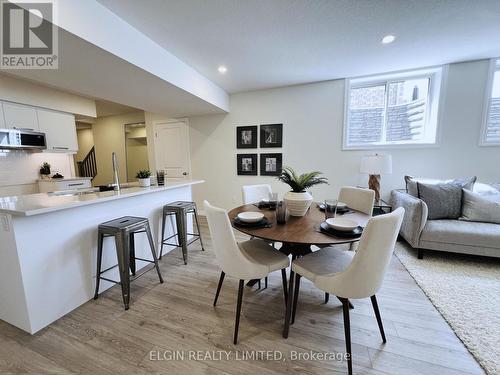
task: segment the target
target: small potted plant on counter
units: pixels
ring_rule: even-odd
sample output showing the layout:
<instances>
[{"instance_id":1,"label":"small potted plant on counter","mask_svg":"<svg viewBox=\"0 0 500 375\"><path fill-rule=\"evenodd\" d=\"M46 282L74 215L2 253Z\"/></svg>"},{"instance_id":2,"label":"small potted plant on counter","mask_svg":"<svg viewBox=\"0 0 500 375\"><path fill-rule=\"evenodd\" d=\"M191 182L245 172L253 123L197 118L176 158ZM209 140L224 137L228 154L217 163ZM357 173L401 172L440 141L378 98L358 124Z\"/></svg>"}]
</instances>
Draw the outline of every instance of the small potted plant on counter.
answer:
<instances>
[{"instance_id":1,"label":"small potted plant on counter","mask_svg":"<svg viewBox=\"0 0 500 375\"><path fill-rule=\"evenodd\" d=\"M40 168L40 174L42 179L48 179L50 178L51 170L50 171L51 166L49 163L45 162L44 162Z\"/></svg>"},{"instance_id":2,"label":"small potted plant on counter","mask_svg":"<svg viewBox=\"0 0 500 375\"><path fill-rule=\"evenodd\" d=\"M328 182L327 178L323 177L318 177L323 173L315 171L299 175L290 167L285 167L278 178L278 180L290 186L292 190L283 195L288 209L291 216L304 216L309 208L313 200L312 195L306 190L313 186L321 184L327 184Z\"/></svg>"},{"instance_id":3,"label":"small potted plant on counter","mask_svg":"<svg viewBox=\"0 0 500 375\"><path fill-rule=\"evenodd\" d=\"M149 170L139 170L141 171L137 172L136 178L138 178L139 184L142 187L149 187L151 184L151 179L150 181L151 173Z\"/></svg>"}]
</instances>

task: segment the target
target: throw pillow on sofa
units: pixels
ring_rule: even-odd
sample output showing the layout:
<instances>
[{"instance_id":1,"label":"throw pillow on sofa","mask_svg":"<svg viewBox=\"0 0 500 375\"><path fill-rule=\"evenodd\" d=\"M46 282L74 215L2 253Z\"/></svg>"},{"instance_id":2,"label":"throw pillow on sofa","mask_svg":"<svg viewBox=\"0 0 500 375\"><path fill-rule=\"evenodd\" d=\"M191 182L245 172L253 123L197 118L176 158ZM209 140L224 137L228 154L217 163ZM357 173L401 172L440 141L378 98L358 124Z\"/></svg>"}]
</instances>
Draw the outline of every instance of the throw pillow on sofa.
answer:
<instances>
[{"instance_id":1,"label":"throw pillow on sofa","mask_svg":"<svg viewBox=\"0 0 500 375\"><path fill-rule=\"evenodd\" d=\"M404 178L406 185L406 189L407 193L415 197L419 197L418 196L417 182L428 184L436 184L457 183L461 184L464 189L472 190L477 179L477 176L469 177L459 178L452 180L441 180L433 179L417 178L410 176L406 175Z\"/></svg>"},{"instance_id":2,"label":"throw pillow on sofa","mask_svg":"<svg viewBox=\"0 0 500 375\"><path fill-rule=\"evenodd\" d=\"M480 222L493 223L500 224L500 192L496 195L482 195L463 189L462 208L462 215L461 220Z\"/></svg>"},{"instance_id":3,"label":"throw pillow on sofa","mask_svg":"<svg viewBox=\"0 0 500 375\"><path fill-rule=\"evenodd\" d=\"M457 182L436 184L428 184L417 182L417 187L418 197L424 201L428 207L428 220L445 219L457 219L460 217L462 208L462 193L463 185Z\"/></svg>"}]
</instances>

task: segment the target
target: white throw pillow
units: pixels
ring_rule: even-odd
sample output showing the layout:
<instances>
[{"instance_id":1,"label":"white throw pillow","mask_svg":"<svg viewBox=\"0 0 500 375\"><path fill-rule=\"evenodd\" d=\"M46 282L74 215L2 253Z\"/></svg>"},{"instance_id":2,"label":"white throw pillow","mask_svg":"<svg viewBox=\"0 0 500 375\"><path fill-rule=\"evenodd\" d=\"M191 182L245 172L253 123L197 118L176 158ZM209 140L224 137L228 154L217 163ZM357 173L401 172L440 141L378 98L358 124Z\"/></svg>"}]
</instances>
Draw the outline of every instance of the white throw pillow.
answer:
<instances>
[{"instance_id":1,"label":"white throw pillow","mask_svg":"<svg viewBox=\"0 0 500 375\"><path fill-rule=\"evenodd\" d=\"M500 184L489 184L477 182L474 185L473 192L478 194L481 195L496 195L500 194Z\"/></svg>"},{"instance_id":2,"label":"white throw pillow","mask_svg":"<svg viewBox=\"0 0 500 375\"><path fill-rule=\"evenodd\" d=\"M461 220L500 224L500 194L492 195L481 195L462 188L463 195L462 200L462 215Z\"/></svg>"}]
</instances>

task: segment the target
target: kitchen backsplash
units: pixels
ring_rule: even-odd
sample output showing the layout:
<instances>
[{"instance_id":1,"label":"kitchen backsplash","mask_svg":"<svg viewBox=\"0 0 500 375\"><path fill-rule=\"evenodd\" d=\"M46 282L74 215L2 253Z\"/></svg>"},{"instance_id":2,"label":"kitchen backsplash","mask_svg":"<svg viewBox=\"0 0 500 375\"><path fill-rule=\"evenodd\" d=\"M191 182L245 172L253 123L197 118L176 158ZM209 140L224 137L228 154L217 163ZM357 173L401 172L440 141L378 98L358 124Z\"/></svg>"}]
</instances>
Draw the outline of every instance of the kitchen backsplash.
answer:
<instances>
[{"instance_id":1,"label":"kitchen backsplash","mask_svg":"<svg viewBox=\"0 0 500 375\"><path fill-rule=\"evenodd\" d=\"M73 155L52 153L33 153L22 151L12 151L6 152L0 150L0 196L8 196L34 193L38 192L37 180L39 179L39 170L42 163L47 161L51 166L51 174L58 172L66 177L70 177L74 176Z\"/></svg>"}]
</instances>

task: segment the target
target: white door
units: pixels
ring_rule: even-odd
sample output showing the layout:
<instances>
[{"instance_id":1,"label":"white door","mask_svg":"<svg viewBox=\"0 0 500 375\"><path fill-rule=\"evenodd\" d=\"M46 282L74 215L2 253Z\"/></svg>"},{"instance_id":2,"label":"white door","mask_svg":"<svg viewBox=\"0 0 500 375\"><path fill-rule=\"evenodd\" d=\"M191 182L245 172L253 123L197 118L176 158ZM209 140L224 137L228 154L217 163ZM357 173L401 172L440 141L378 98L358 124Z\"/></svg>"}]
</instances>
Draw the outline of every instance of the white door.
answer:
<instances>
[{"instance_id":1,"label":"white door","mask_svg":"<svg viewBox=\"0 0 500 375\"><path fill-rule=\"evenodd\" d=\"M17 104L4 102L3 105L4 116L5 124L7 128L16 129L22 129L34 131L38 131L39 129L38 121L37 116L36 109L32 107Z\"/></svg>"},{"instance_id":2,"label":"white door","mask_svg":"<svg viewBox=\"0 0 500 375\"><path fill-rule=\"evenodd\" d=\"M184 122L166 122L164 123L156 123L154 128L155 132L155 143L156 169L165 171L165 177L169 179L187 179L191 178L190 174L191 170L190 161L190 151L188 125Z\"/></svg>"},{"instance_id":3,"label":"white door","mask_svg":"<svg viewBox=\"0 0 500 375\"><path fill-rule=\"evenodd\" d=\"M78 146L75 120L73 115L69 114L45 110L37 110L38 120L39 120L40 130L46 134L47 150L63 152L78 152Z\"/></svg>"}]
</instances>

